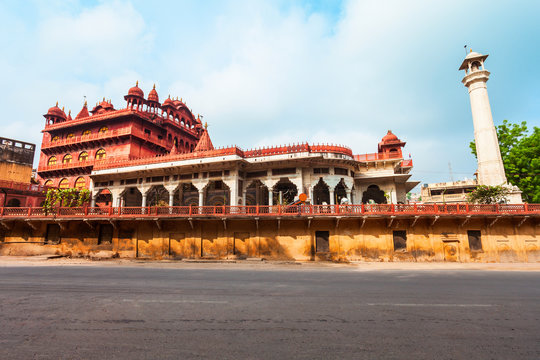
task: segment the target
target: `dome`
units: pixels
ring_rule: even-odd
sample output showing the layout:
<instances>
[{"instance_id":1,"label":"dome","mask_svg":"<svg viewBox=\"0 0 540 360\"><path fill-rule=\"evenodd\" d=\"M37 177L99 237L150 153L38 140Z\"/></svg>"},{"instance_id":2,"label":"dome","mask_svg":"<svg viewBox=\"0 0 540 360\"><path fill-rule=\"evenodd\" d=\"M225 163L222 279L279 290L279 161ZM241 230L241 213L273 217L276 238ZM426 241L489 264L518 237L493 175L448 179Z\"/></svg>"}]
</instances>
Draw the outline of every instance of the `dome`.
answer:
<instances>
[{"instance_id":1,"label":"dome","mask_svg":"<svg viewBox=\"0 0 540 360\"><path fill-rule=\"evenodd\" d=\"M59 117L66 118L66 114L58 107L58 103L57 101L56 105L48 109L47 115Z\"/></svg>"},{"instance_id":2,"label":"dome","mask_svg":"<svg viewBox=\"0 0 540 360\"><path fill-rule=\"evenodd\" d=\"M135 86L129 89L128 94L128 95L135 96L139 97L144 98L144 93L138 86L138 81L137 81Z\"/></svg>"},{"instance_id":3,"label":"dome","mask_svg":"<svg viewBox=\"0 0 540 360\"><path fill-rule=\"evenodd\" d=\"M394 134L393 134L391 130L388 130L387 134L382 138L382 142L385 143L390 142L399 141L398 137Z\"/></svg>"},{"instance_id":4,"label":"dome","mask_svg":"<svg viewBox=\"0 0 540 360\"><path fill-rule=\"evenodd\" d=\"M170 96L164 101L163 106L172 106L174 105L172 100L171 100Z\"/></svg>"},{"instance_id":5,"label":"dome","mask_svg":"<svg viewBox=\"0 0 540 360\"><path fill-rule=\"evenodd\" d=\"M148 96L148 100L151 101L155 102L159 102L159 98L156 90L155 89L155 85L154 83L153 89L149 92Z\"/></svg>"},{"instance_id":6,"label":"dome","mask_svg":"<svg viewBox=\"0 0 540 360\"><path fill-rule=\"evenodd\" d=\"M465 59L469 59L484 56L479 53L471 51L469 54L468 53Z\"/></svg>"}]
</instances>

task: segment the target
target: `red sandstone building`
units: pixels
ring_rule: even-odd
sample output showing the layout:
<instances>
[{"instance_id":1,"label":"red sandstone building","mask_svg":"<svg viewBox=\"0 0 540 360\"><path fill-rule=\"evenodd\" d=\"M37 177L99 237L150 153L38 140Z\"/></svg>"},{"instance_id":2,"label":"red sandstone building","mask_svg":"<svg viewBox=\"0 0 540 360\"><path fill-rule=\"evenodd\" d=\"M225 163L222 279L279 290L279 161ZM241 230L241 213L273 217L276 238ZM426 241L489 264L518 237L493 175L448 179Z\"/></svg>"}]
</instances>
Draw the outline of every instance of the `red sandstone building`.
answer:
<instances>
[{"instance_id":1,"label":"red sandstone building","mask_svg":"<svg viewBox=\"0 0 540 360\"><path fill-rule=\"evenodd\" d=\"M104 99L89 112L86 103L74 119L57 106L50 108L44 116L46 119L38 168L38 176L42 184L61 188L90 188L89 176L95 164L112 161L154 157L159 155L190 152L194 150L204 130L199 118L194 116L182 101L168 98L161 104L154 85L147 98L137 84L130 88L125 98L127 107L116 110L112 103Z\"/></svg>"}]
</instances>

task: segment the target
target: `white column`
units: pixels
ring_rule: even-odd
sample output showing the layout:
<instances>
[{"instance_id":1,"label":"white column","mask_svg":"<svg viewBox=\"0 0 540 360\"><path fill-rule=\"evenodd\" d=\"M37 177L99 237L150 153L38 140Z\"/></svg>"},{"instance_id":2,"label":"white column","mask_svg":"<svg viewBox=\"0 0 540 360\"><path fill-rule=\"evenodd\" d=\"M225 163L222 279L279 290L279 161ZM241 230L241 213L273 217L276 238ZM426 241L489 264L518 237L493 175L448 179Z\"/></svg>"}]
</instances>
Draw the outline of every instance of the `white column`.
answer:
<instances>
[{"instance_id":1,"label":"white column","mask_svg":"<svg viewBox=\"0 0 540 360\"><path fill-rule=\"evenodd\" d=\"M203 206L204 202L204 189L201 189L197 192L199 192L199 206Z\"/></svg>"},{"instance_id":2,"label":"white column","mask_svg":"<svg viewBox=\"0 0 540 360\"><path fill-rule=\"evenodd\" d=\"M242 201L243 201L243 205L246 206L247 194L247 190L243 190Z\"/></svg>"},{"instance_id":3,"label":"white column","mask_svg":"<svg viewBox=\"0 0 540 360\"><path fill-rule=\"evenodd\" d=\"M170 191L172 192L169 192L169 205L170 207L174 206L174 192Z\"/></svg>"},{"instance_id":4,"label":"white column","mask_svg":"<svg viewBox=\"0 0 540 360\"><path fill-rule=\"evenodd\" d=\"M478 179L480 184L494 186L506 184L507 180L505 174L496 132L493 121L488 95L486 83L490 74L487 70L473 69L469 67L470 71L462 80L463 84L467 87L469 91L474 130L475 139L478 163ZM468 65L470 66L478 58L470 58Z\"/></svg>"},{"instance_id":5,"label":"white column","mask_svg":"<svg viewBox=\"0 0 540 360\"><path fill-rule=\"evenodd\" d=\"M347 196L349 201L349 205L350 204L354 203L352 201L352 190L348 190L347 192Z\"/></svg>"},{"instance_id":6,"label":"white column","mask_svg":"<svg viewBox=\"0 0 540 360\"><path fill-rule=\"evenodd\" d=\"M329 189L330 199L330 205L335 205L335 201L334 196L335 192L333 188L331 188Z\"/></svg>"},{"instance_id":7,"label":"white column","mask_svg":"<svg viewBox=\"0 0 540 360\"><path fill-rule=\"evenodd\" d=\"M147 195L146 193L142 193L142 202L141 206L144 207L146 207L147 199Z\"/></svg>"},{"instance_id":8,"label":"white column","mask_svg":"<svg viewBox=\"0 0 540 360\"><path fill-rule=\"evenodd\" d=\"M269 190L269 205L272 206L273 206L273 192L270 188Z\"/></svg>"}]
</instances>

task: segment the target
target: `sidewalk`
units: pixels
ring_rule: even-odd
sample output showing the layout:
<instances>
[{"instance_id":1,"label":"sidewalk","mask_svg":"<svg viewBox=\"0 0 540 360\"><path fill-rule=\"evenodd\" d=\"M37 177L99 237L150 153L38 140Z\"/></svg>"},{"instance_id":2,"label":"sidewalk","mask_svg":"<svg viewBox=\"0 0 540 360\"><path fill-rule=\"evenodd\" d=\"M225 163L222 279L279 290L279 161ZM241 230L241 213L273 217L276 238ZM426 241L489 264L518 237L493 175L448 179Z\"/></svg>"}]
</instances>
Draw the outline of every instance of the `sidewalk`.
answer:
<instances>
[{"instance_id":1,"label":"sidewalk","mask_svg":"<svg viewBox=\"0 0 540 360\"><path fill-rule=\"evenodd\" d=\"M0 267L56 266L93 266L108 267L112 266L160 268L183 268L192 269L196 268L207 269L249 269L258 270L288 268L294 268L300 270L317 270L327 269L360 271L409 270L432 271L445 270L517 271L540 271L540 263L460 263L438 262L358 262L344 263L289 261L261 261L260 259L244 260L159 260L133 259L107 259L95 260L83 258L70 258L42 255L40 256L0 256Z\"/></svg>"}]
</instances>

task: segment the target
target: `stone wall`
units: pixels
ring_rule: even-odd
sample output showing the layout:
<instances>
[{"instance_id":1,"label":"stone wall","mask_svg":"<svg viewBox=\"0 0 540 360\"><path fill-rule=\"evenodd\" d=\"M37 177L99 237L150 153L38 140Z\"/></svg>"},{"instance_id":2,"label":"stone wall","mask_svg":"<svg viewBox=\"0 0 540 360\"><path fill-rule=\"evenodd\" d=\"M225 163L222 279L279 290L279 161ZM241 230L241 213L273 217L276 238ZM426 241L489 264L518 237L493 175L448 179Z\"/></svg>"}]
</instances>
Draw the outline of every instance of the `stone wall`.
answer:
<instances>
[{"instance_id":1,"label":"stone wall","mask_svg":"<svg viewBox=\"0 0 540 360\"><path fill-rule=\"evenodd\" d=\"M61 254L71 256L79 256L166 259L199 258L224 259L241 259L254 257L277 260L386 261L448 261L471 262L540 262L540 237L538 233L538 218L474 218L469 221L462 218L443 218L399 219L387 217L375 218L333 218L319 219L315 218L240 220L200 219L148 220L88 221L76 220L58 222L46 221L4 221L0 231L0 255ZM481 235L476 249L471 249L468 231L479 231ZM326 245L324 237L327 231L328 237Z\"/></svg>"}]
</instances>

